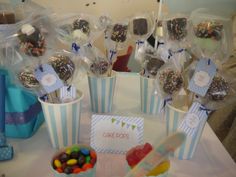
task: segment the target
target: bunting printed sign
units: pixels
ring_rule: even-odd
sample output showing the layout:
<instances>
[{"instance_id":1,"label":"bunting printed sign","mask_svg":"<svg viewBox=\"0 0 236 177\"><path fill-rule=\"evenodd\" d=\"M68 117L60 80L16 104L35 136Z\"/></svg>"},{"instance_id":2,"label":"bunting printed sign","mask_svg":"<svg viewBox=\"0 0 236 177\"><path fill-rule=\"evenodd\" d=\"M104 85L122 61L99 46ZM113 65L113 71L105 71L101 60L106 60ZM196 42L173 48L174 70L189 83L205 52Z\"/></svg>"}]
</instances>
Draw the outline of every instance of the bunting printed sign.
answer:
<instances>
[{"instance_id":1,"label":"bunting printed sign","mask_svg":"<svg viewBox=\"0 0 236 177\"><path fill-rule=\"evenodd\" d=\"M97 152L106 153L110 153L123 154L127 152L132 147L142 143L143 139L144 123L143 118L133 117L126 117L107 115L93 115L92 117L91 130L91 147L93 147Z\"/></svg>"}]
</instances>

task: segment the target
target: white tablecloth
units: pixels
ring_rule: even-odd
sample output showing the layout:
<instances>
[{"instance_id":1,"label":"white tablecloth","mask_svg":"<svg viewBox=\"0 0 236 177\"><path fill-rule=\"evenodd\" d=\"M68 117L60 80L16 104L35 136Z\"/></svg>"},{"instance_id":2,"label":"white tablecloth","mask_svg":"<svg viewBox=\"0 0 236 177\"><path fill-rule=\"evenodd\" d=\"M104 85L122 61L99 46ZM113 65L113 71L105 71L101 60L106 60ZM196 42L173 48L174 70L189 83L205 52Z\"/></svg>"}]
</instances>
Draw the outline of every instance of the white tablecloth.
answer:
<instances>
[{"instance_id":1,"label":"white tablecloth","mask_svg":"<svg viewBox=\"0 0 236 177\"><path fill-rule=\"evenodd\" d=\"M178 160L171 157L171 167L169 173L169 177L236 177L236 166L234 162L214 133L211 129L208 124L206 124L200 143L192 160ZM13 145L15 153L14 157L11 161L0 162L0 177L3 173L7 177L52 177L53 174L50 168L50 160L55 151L51 146L49 138L45 124L44 124L34 136L28 139L8 139L9 144ZM119 73L117 79L114 103L113 115L134 116L140 116L145 118L144 129L144 138L145 142L154 142L154 140L163 138L165 135L165 122L159 118L146 115L140 112L140 105L139 78L138 74L128 73ZM105 154L98 154L97 177L122 177L125 173L125 159L123 155ZM89 143L90 127L90 119L92 114L90 111L89 92L88 87L87 78L82 79L84 80L78 82L79 88L84 92L83 107L81 120L80 137L80 142Z\"/></svg>"}]
</instances>

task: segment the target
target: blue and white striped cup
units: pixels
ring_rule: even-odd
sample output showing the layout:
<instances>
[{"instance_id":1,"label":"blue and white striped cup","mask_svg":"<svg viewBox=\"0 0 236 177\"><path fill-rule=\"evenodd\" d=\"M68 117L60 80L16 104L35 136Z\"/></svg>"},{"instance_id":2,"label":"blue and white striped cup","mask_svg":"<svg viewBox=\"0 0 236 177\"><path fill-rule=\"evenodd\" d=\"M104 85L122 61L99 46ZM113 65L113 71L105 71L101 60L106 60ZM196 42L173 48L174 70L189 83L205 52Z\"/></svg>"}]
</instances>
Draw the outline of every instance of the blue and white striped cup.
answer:
<instances>
[{"instance_id":1,"label":"blue and white striped cup","mask_svg":"<svg viewBox=\"0 0 236 177\"><path fill-rule=\"evenodd\" d=\"M174 155L175 157L182 160L184 159L188 159L188 160L192 158L195 152L197 146L201 137L206 121L201 121L196 132L193 136L187 135L186 140L175 152ZM167 135L168 135L177 131L178 128L183 120L184 116L186 113L186 112L175 108L172 106L168 104L166 107L165 117L166 119L166 123Z\"/></svg>"},{"instance_id":2,"label":"blue and white striped cup","mask_svg":"<svg viewBox=\"0 0 236 177\"><path fill-rule=\"evenodd\" d=\"M153 115L157 115L161 112L163 104L163 103L162 99L158 96L154 94L154 83L155 79L151 78L143 77L145 76L140 75L140 90L141 106L141 110L144 114L145 113Z\"/></svg>"},{"instance_id":3,"label":"blue and white striped cup","mask_svg":"<svg viewBox=\"0 0 236 177\"><path fill-rule=\"evenodd\" d=\"M107 113L112 111L113 99L115 90L116 78L116 74L113 70L112 72L112 75L109 77L100 77L89 75L88 74L88 79L90 95L90 100L92 112L97 113Z\"/></svg>"},{"instance_id":4,"label":"blue and white striped cup","mask_svg":"<svg viewBox=\"0 0 236 177\"><path fill-rule=\"evenodd\" d=\"M62 103L56 104L45 102L39 98L40 103L41 103L46 123L50 138L53 148L61 148L75 144L77 144L79 140L79 136L81 111L81 104L83 96L83 92L77 91L78 99L75 100L71 102L66 103Z\"/></svg>"}]
</instances>

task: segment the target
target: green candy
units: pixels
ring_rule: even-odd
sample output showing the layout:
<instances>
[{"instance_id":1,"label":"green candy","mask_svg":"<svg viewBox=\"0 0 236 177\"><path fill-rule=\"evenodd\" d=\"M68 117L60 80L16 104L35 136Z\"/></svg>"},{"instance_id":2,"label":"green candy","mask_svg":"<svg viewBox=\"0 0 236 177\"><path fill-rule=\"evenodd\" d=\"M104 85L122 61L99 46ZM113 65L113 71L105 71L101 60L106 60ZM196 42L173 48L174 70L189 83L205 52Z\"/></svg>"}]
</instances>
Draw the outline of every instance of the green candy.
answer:
<instances>
[{"instance_id":1,"label":"green candy","mask_svg":"<svg viewBox=\"0 0 236 177\"><path fill-rule=\"evenodd\" d=\"M71 152L79 152L80 148L76 146L75 146L74 147L73 146L71 150L73 151Z\"/></svg>"},{"instance_id":2,"label":"green candy","mask_svg":"<svg viewBox=\"0 0 236 177\"><path fill-rule=\"evenodd\" d=\"M90 163L90 159L91 160L90 156L86 156L86 163Z\"/></svg>"}]
</instances>

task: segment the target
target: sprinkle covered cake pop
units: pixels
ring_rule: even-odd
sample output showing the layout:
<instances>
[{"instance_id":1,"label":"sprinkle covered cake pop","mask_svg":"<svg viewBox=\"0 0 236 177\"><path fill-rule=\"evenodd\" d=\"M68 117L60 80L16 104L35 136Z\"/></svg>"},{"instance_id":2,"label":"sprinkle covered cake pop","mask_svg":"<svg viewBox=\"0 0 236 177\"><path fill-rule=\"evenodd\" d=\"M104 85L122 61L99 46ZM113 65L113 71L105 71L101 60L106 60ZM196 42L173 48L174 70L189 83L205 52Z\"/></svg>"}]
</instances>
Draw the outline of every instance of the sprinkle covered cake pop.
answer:
<instances>
[{"instance_id":1,"label":"sprinkle covered cake pop","mask_svg":"<svg viewBox=\"0 0 236 177\"><path fill-rule=\"evenodd\" d=\"M55 55L49 58L49 62L52 66L55 71L58 75L61 80L66 81L72 77L75 71L75 65L73 61L69 57L65 55L62 55L58 54L60 55Z\"/></svg>"},{"instance_id":2,"label":"sprinkle covered cake pop","mask_svg":"<svg viewBox=\"0 0 236 177\"><path fill-rule=\"evenodd\" d=\"M46 49L45 38L38 28L29 24L24 24L18 32L18 37L20 41L20 50L26 54L32 56L37 57L42 56L45 52Z\"/></svg>"},{"instance_id":3,"label":"sprinkle covered cake pop","mask_svg":"<svg viewBox=\"0 0 236 177\"><path fill-rule=\"evenodd\" d=\"M32 69L28 68L27 68L25 69L24 69L18 73L18 78L22 85L27 88L35 88L39 87L39 83L37 79L35 77Z\"/></svg>"}]
</instances>

